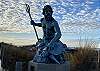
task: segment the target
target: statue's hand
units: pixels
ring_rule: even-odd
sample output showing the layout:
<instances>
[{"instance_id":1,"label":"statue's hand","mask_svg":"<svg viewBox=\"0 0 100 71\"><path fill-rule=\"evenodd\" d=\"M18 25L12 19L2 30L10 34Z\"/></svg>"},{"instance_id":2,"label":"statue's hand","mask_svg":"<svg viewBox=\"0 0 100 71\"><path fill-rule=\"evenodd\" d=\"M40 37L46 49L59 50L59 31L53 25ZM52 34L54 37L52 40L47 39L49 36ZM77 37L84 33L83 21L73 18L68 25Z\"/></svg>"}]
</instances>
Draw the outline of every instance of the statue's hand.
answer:
<instances>
[{"instance_id":1,"label":"statue's hand","mask_svg":"<svg viewBox=\"0 0 100 71\"><path fill-rule=\"evenodd\" d=\"M31 21L31 25L35 25L35 23L32 19Z\"/></svg>"},{"instance_id":2,"label":"statue's hand","mask_svg":"<svg viewBox=\"0 0 100 71\"><path fill-rule=\"evenodd\" d=\"M42 43L37 43L39 44L35 47L38 48L44 48L44 45L46 44Z\"/></svg>"}]
</instances>

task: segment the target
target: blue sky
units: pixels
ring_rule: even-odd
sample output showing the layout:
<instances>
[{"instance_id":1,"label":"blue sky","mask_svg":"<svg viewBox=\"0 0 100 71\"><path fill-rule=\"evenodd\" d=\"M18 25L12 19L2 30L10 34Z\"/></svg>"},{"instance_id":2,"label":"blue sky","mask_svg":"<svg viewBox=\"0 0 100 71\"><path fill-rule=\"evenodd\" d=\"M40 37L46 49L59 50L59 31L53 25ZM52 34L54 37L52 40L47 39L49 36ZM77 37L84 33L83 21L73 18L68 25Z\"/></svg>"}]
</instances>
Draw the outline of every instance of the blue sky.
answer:
<instances>
[{"instance_id":1,"label":"blue sky","mask_svg":"<svg viewBox=\"0 0 100 71\"><path fill-rule=\"evenodd\" d=\"M100 0L15 0L17 1L11 0L5 0L1 2L2 6L0 6L0 31L4 31L9 32L7 31L16 32L27 32L25 33L31 32L31 38L33 34L34 35L34 31L33 27L30 24L30 20L28 15L25 10L25 5L23 4L27 3L29 4L31 8L31 12L33 20L36 22L40 22L40 20L43 16L42 13L42 9L44 5L49 4L51 5L54 11L53 16L58 22L62 33L62 39L77 39L81 37L82 37L82 39L88 38L91 39L100 40L100 8ZM16 37L15 35L11 33L6 33L11 35L7 35L11 37L15 36L15 38L24 38L29 35L26 34L26 36L16 34ZM40 29L38 27L37 29L39 33ZM39 34L40 35L41 37L41 34Z\"/></svg>"}]
</instances>

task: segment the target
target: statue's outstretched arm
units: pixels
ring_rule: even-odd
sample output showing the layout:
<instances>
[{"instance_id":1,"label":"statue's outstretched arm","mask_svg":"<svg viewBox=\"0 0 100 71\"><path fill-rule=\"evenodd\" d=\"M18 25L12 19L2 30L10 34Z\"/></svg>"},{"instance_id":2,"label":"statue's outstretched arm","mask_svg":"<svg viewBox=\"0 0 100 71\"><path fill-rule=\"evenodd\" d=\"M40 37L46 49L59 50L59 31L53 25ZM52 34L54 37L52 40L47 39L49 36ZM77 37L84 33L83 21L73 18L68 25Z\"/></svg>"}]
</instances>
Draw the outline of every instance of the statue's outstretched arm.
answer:
<instances>
[{"instance_id":1,"label":"statue's outstretched arm","mask_svg":"<svg viewBox=\"0 0 100 71\"><path fill-rule=\"evenodd\" d=\"M32 19L31 21L31 25L36 25L34 26L42 27L42 24L40 23L35 23Z\"/></svg>"},{"instance_id":2,"label":"statue's outstretched arm","mask_svg":"<svg viewBox=\"0 0 100 71\"><path fill-rule=\"evenodd\" d=\"M61 32L58 24L56 20L54 23L54 27L55 31L56 32L54 37L50 42L48 45L49 47L52 46L53 43L61 38Z\"/></svg>"}]
</instances>

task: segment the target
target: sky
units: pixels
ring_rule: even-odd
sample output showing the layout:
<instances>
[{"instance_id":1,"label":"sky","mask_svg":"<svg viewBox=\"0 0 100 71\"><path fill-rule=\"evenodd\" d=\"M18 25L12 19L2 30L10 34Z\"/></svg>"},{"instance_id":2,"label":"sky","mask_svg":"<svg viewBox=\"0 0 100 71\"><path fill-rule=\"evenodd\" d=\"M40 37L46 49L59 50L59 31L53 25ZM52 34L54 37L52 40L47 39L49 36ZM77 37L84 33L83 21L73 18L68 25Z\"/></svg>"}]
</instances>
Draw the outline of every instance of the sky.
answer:
<instances>
[{"instance_id":1,"label":"sky","mask_svg":"<svg viewBox=\"0 0 100 71\"><path fill-rule=\"evenodd\" d=\"M19 35L13 35L12 32L17 32L24 33L34 33L30 36L34 35L35 36L34 30L32 26L30 24L30 20L29 16L26 12L25 7L25 3L29 4L31 9L31 13L32 17L35 22L40 22L40 19L43 17L42 12L43 6L47 5L51 5L54 11L53 16L57 21L60 27L62 34L62 40L66 39L79 39L81 37L83 39L87 38L90 39L100 40L100 8L100 0L3 0L1 1L0 2L0 32L2 35L3 37L3 34L7 33L9 37L9 34L10 34L11 37L16 36L16 38L19 38ZM37 30L39 35L41 36L42 31L41 28L36 27ZM27 36L23 36L24 39ZM3 33L1 32L5 32L5 33ZM23 37L21 36L20 36L21 38Z\"/></svg>"}]
</instances>

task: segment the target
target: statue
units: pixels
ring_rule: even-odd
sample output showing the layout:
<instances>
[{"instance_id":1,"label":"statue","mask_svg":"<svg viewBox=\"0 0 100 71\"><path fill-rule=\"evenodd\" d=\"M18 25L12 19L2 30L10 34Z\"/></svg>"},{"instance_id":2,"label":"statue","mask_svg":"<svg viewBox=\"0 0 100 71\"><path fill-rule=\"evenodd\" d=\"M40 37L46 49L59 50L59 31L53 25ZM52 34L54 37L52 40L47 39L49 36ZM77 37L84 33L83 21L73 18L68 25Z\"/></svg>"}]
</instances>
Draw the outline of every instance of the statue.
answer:
<instances>
[{"instance_id":1,"label":"statue","mask_svg":"<svg viewBox=\"0 0 100 71\"><path fill-rule=\"evenodd\" d=\"M41 19L41 23L35 23L32 19L30 13L29 9L30 10L29 4L28 6L26 3L27 8L27 12L28 12L31 19L31 25L33 25L33 27L36 26L42 27L43 31L43 38L40 40L38 37L38 35L37 37L38 41L36 45L37 50L36 54L33 59L33 61L38 63L53 64L62 64L66 62L64 58L64 54L66 49L66 45L65 45L59 40L61 37L61 32L57 21L52 17L53 11L50 5L48 5L44 6L43 11L43 13L41 13L45 16ZM37 33L35 28L34 27L36 34L37 36Z\"/></svg>"}]
</instances>

